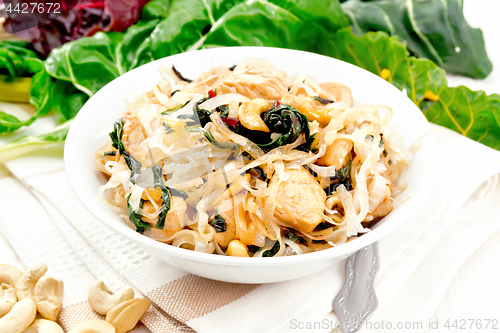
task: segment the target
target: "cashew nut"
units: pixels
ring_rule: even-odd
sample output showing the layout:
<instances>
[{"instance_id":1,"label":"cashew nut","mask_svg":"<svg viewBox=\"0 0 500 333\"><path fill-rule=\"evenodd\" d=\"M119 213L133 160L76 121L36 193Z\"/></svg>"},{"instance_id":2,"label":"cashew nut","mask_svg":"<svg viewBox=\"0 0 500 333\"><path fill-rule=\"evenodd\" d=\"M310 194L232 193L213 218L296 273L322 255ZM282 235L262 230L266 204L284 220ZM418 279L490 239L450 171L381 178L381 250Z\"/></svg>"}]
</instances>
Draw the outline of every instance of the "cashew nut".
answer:
<instances>
[{"instance_id":1,"label":"cashew nut","mask_svg":"<svg viewBox=\"0 0 500 333\"><path fill-rule=\"evenodd\" d=\"M121 303L112 308L108 313L106 317L106 321L112 324L116 329L116 333L123 333L128 331L134 328L138 322L145 312L149 309L150 305L150 301L146 299L142 298L136 298Z\"/></svg>"},{"instance_id":2,"label":"cashew nut","mask_svg":"<svg viewBox=\"0 0 500 333\"><path fill-rule=\"evenodd\" d=\"M248 129L261 131L268 132L270 131L265 122L261 119L260 114L265 111L269 110L269 102L261 98L258 98L253 100L248 103L243 103L240 108L238 117L242 125Z\"/></svg>"},{"instance_id":3,"label":"cashew nut","mask_svg":"<svg viewBox=\"0 0 500 333\"><path fill-rule=\"evenodd\" d=\"M46 264L42 263L43 264L37 264L32 266L26 270L19 280L17 284L17 295L19 301L25 298L32 298L34 289L37 282L46 272L48 269Z\"/></svg>"},{"instance_id":4,"label":"cashew nut","mask_svg":"<svg viewBox=\"0 0 500 333\"><path fill-rule=\"evenodd\" d=\"M2 283L0 287L0 318L7 314L12 308L17 301L16 290L16 288L7 284L3 283Z\"/></svg>"},{"instance_id":5,"label":"cashew nut","mask_svg":"<svg viewBox=\"0 0 500 333\"><path fill-rule=\"evenodd\" d=\"M36 305L34 301L29 298L25 298L15 304L9 313L0 319L0 332L5 333L19 333L26 329L34 321L36 314Z\"/></svg>"},{"instance_id":6,"label":"cashew nut","mask_svg":"<svg viewBox=\"0 0 500 333\"><path fill-rule=\"evenodd\" d=\"M42 319L36 319L31 326L30 326L25 330L21 333L63 333L63 331L61 327L55 322L50 320Z\"/></svg>"},{"instance_id":7,"label":"cashew nut","mask_svg":"<svg viewBox=\"0 0 500 333\"><path fill-rule=\"evenodd\" d=\"M110 309L123 302L134 298L134 291L129 288L112 295L108 291L108 290L103 281L96 280L89 288L88 291L88 299L90 304L95 311L102 315L106 315Z\"/></svg>"},{"instance_id":8,"label":"cashew nut","mask_svg":"<svg viewBox=\"0 0 500 333\"><path fill-rule=\"evenodd\" d=\"M62 281L55 279L51 277L43 276L38 281L35 286L33 294L33 298L36 303L37 309L38 311L44 318L55 321L58 316L62 306L62 301L64 289L64 286Z\"/></svg>"},{"instance_id":9,"label":"cashew nut","mask_svg":"<svg viewBox=\"0 0 500 333\"><path fill-rule=\"evenodd\" d=\"M5 264L0 264L0 284L3 283L7 284L11 286L16 286L17 283L23 274L20 270L13 266Z\"/></svg>"},{"instance_id":10,"label":"cashew nut","mask_svg":"<svg viewBox=\"0 0 500 333\"><path fill-rule=\"evenodd\" d=\"M90 320L85 322L84 322L77 325L71 329L68 333L116 333L116 331L115 327L111 324L105 321L101 320Z\"/></svg>"}]
</instances>

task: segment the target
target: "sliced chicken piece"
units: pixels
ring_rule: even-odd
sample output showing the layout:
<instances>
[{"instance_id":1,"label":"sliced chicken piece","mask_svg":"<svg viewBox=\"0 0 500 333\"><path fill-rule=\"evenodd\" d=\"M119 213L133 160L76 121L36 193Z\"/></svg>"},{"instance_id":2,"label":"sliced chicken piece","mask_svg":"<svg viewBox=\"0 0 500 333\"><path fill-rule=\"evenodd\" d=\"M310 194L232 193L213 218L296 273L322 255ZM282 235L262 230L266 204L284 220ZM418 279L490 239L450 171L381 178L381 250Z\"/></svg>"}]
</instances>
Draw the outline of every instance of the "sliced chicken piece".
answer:
<instances>
[{"instance_id":1,"label":"sliced chicken piece","mask_svg":"<svg viewBox=\"0 0 500 333\"><path fill-rule=\"evenodd\" d=\"M220 88L222 93L229 93L234 92L239 93L252 99L258 98L262 98L270 100L274 100L279 99L287 92L288 88L285 83L286 77L285 72L277 70L272 63L264 59L250 58L238 64L232 73L233 75L226 77Z\"/></svg>"},{"instance_id":2,"label":"sliced chicken piece","mask_svg":"<svg viewBox=\"0 0 500 333\"><path fill-rule=\"evenodd\" d=\"M276 200L276 206L274 216L294 228L304 233L309 233L324 219L322 215L325 209L326 194L316 179L304 168L298 169L289 169L285 170L289 177L287 181L284 181L278 184L278 175L275 174L271 179L269 186L275 192L271 194Z\"/></svg>"}]
</instances>

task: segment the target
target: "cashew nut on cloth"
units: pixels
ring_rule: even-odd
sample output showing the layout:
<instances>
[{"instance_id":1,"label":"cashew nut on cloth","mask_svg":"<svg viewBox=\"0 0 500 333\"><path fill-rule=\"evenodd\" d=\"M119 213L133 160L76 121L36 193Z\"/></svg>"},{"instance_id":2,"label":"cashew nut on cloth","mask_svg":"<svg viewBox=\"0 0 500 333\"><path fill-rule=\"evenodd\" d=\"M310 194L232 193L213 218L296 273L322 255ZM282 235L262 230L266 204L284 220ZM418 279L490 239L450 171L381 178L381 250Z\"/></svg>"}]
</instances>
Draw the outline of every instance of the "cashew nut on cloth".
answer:
<instances>
[{"instance_id":1,"label":"cashew nut on cloth","mask_svg":"<svg viewBox=\"0 0 500 333\"><path fill-rule=\"evenodd\" d=\"M87 295L89 302L93 309L100 314L106 315L110 309L119 304L123 302L134 298L134 291L130 288L122 290L112 295L109 292L103 281L96 281L89 287Z\"/></svg>"},{"instance_id":2,"label":"cashew nut on cloth","mask_svg":"<svg viewBox=\"0 0 500 333\"><path fill-rule=\"evenodd\" d=\"M43 264L37 264L30 267L23 273L21 277L17 283L17 297L19 301L25 298L32 298L35 286L39 279L47 272L48 268L46 264L42 263Z\"/></svg>"},{"instance_id":3,"label":"cashew nut on cloth","mask_svg":"<svg viewBox=\"0 0 500 333\"><path fill-rule=\"evenodd\" d=\"M62 307L62 301L64 289L64 286L62 281L46 276L42 276L38 281L35 286L34 291L34 295L33 297L36 303L37 309L38 311L44 318L55 321L59 314Z\"/></svg>"},{"instance_id":4,"label":"cashew nut on cloth","mask_svg":"<svg viewBox=\"0 0 500 333\"><path fill-rule=\"evenodd\" d=\"M128 331L134 328L140 319L149 308L150 304L149 300L142 298L136 298L121 303L117 305L110 310L106 316L106 321L112 324L116 329L116 333L123 333Z\"/></svg>"},{"instance_id":5,"label":"cashew nut on cloth","mask_svg":"<svg viewBox=\"0 0 500 333\"><path fill-rule=\"evenodd\" d=\"M10 311L17 301L16 290L16 288L10 285L3 283L0 286L0 318L7 314Z\"/></svg>"},{"instance_id":6,"label":"cashew nut on cloth","mask_svg":"<svg viewBox=\"0 0 500 333\"><path fill-rule=\"evenodd\" d=\"M4 316L0 319L0 332L5 333L20 333L30 326L34 320L36 315L36 305L34 301L29 298L25 298L15 304L9 313Z\"/></svg>"}]
</instances>

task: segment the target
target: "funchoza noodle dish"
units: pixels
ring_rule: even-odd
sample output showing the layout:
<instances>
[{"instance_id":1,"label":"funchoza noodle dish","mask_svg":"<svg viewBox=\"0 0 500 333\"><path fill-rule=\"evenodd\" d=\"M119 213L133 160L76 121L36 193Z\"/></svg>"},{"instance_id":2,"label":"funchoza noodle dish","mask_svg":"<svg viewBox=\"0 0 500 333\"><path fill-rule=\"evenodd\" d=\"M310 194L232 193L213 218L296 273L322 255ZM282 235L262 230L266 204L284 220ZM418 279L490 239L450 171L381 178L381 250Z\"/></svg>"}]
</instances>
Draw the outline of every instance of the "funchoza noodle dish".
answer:
<instances>
[{"instance_id":1,"label":"funchoza noodle dish","mask_svg":"<svg viewBox=\"0 0 500 333\"><path fill-rule=\"evenodd\" d=\"M191 81L174 68L159 67L162 79L153 90L128 103L121 118L111 125L110 139L96 154L96 167L107 177L107 183L99 188L98 196L132 228L146 237L181 248L213 254L246 257L267 257L303 254L342 245L369 231L371 226L392 211L394 198L406 186L397 179L411 160L412 154L402 145L400 137L389 124L392 117L392 108L382 105L354 106L350 88L338 82L318 82L306 73L289 76L266 60L251 58L231 67L212 68Z\"/></svg>"}]
</instances>

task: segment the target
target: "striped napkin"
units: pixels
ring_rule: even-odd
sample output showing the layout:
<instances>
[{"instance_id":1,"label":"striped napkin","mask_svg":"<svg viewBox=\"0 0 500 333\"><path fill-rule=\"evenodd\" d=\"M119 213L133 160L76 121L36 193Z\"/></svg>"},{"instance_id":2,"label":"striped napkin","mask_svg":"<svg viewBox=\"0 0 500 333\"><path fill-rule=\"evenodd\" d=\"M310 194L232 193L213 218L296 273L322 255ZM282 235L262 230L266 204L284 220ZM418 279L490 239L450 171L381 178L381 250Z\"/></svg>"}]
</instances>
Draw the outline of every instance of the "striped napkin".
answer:
<instances>
[{"instance_id":1,"label":"striped napkin","mask_svg":"<svg viewBox=\"0 0 500 333\"><path fill-rule=\"evenodd\" d=\"M105 317L95 312L87 301L87 288L96 279L103 280L110 290L115 292L132 286L119 273L111 268L106 262L58 212L53 205L35 191L31 191L18 180L9 173L3 172L0 176L0 200L2 204L2 212L0 212L0 262L12 265L22 270L36 263L46 263L49 269L46 275L63 280L64 286L63 307L59 316L58 321L66 331L84 321L92 319L105 319ZM152 327L151 332L157 333L170 331L171 322L164 323L164 317L154 306L144 315L142 322ZM150 331L140 323L132 332L137 333L146 333ZM135 297L142 297L141 293L137 291Z\"/></svg>"},{"instance_id":2,"label":"striped napkin","mask_svg":"<svg viewBox=\"0 0 500 333\"><path fill-rule=\"evenodd\" d=\"M304 278L286 282L261 285L247 285L219 282L187 274L151 256L146 250L116 234L102 225L86 211L73 192L66 177L62 158L55 156L32 156L8 162L6 166L17 179L6 183L0 179L0 188L11 188L13 182L24 183L26 193L20 193L17 199L23 201L28 194L37 199L61 234L71 244L69 248L59 249L73 251L96 278L112 280L110 275L117 275L116 279L130 286L152 301L154 313L163 330L154 327L147 319L142 321L153 332L256 332L287 332L310 327L312 331L333 330L337 319L332 312L332 301L344 282L344 262L337 263L332 268ZM440 152L436 165L436 181L427 201L418 214L408 220L404 227L380 242L381 271L375 285L382 309L373 320L391 320L410 318L407 310L411 299L413 317L423 321L431 316L454 274L469 255L490 235L500 229L500 225L487 217L498 210L488 198L500 198L498 175L500 171L500 153L438 126L432 126L438 139ZM11 204L0 199L0 220L7 220L4 211L13 211ZM25 219L30 215L26 208L10 213L9 218ZM465 212L470 212L477 221L476 228L470 229L470 219ZM12 235L4 232L4 221L0 229L10 244ZM29 250L39 239L30 242ZM456 253L452 261L449 257L449 253ZM13 246L15 253L22 250Z\"/></svg>"}]
</instances>

